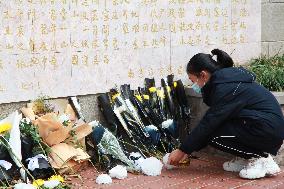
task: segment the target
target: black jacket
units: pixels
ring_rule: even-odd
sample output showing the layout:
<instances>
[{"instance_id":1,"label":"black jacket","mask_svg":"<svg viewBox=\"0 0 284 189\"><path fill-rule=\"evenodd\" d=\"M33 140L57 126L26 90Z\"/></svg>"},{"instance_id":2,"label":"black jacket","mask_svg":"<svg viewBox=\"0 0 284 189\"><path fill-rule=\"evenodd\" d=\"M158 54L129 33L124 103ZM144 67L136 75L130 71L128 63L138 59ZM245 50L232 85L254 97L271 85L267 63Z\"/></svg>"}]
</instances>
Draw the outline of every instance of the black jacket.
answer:
<instances>
[{"instance_id":1,"label":"black jacket","mask_svg":"<svg viewBox=\"0 0 284 189\"><path fill-rule=\"evenodd\" d=\"M215 130L228 120L247 119L255 120L259 123L267 125L269 129L270 137L274 137L278 139L284 139L284 118L280 106L274 96L265 88L255 82L255 75L240 66L239 68L226 68L216 71L212 74L210 79L202 89L203 101L210 107L200 122L197 127L195 127L186 139L181 145L179 149L186 153L190 154L191 152L200 150L213 134Z\"/></svg>"}]
</instances>

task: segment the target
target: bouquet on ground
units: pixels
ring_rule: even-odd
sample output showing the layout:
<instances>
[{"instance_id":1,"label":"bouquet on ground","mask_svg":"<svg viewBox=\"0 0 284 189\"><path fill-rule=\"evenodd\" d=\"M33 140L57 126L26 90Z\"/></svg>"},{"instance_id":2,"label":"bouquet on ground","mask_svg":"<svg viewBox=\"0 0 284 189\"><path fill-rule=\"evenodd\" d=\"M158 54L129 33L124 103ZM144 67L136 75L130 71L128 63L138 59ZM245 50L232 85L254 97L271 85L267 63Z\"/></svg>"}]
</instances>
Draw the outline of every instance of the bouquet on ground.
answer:
<instances>
[{"instance_id":1,"label":"bouquet on ground","mask_svg":"<svg viewBox=\"0 0 284 189\"><path fill-rule=\"evenodd\" d=\"M53 112L49 112L39 115L41 116L36 115L36 111L28 106L24 109L23 113L33 119L32 122L36 127L39 135L43 142L49 149L48 158L53 168L57 169L60 173L69 172L73 172L90 159L85 150L85 137L92 132L92 127L83 120L78 118L74 109L74 104L70 104L68 100L62 100L61 99L59 108L55 106ZM71 101L74 102L74 99Z\"/></svg>"},{"instance_id":2,"label":"bouquet on ground","mask_svg":"<svg viewBox=\"0 0 284 189\"><path fill-rule=\"evenodd\" d=\"M122 150L126 155L130 155L131 152L139 152L144 158L147 157L153 156L161 158L164 153L170 152L179 145L182 139L189 131L190 112L186 98L184 87L181 81L174 81L172 74L166 78L161 80L161 87L156 87L154 79L145 78L145 87L134 90L130 90L130 85L125 84L118 88L111 89L109 93L101 94L98 98L99 106L105 118L106 122L105 126L112 135L116 137Z\"/></svg>"}]
</instances>

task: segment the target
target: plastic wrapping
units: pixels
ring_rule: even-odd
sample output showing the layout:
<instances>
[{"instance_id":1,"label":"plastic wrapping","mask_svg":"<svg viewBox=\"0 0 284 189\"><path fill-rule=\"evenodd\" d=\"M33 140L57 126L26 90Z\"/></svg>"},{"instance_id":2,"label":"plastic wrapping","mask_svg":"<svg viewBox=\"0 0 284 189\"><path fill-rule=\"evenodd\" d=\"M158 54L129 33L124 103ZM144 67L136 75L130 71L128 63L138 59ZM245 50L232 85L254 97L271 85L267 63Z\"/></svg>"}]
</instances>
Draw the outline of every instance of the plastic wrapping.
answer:
<instances>
[{"instance_id":1,"label":"plastic wrapping","mask_svg":"<svg viewBox=\"0 0 284 189\"><path fill-rule=\"evenodd\" d=\"M126 155L124 153L117 139L111 132L106 129L100 124L98 122L97 126L94 127L92 136L94 143L95 144L96 144L100 152L100 153L105 154L111 155L113 158L118 159L122 162L126 164L128 169L133 170L135 170L135 167L132 161L128 159Z\"/></svg>"}]
</instances>

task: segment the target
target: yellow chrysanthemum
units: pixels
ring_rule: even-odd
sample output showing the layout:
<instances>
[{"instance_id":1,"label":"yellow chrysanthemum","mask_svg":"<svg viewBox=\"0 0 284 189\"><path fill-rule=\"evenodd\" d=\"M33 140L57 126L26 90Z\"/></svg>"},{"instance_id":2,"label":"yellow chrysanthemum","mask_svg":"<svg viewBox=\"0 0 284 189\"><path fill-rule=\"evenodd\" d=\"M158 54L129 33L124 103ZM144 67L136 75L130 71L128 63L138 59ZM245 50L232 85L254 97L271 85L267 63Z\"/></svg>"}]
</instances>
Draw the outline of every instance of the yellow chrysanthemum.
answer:
<instances>
[{"instance_id":1,"label":"yellow chrysanthemum","mask_svg":"<svg viewBox=\"0 0 284 189\"><path fill-rule=\"evenodd\" d=\"M113 101L118 97L120 96L120 93L118 93L114 95L113 94L112 99Z\"/></svg>"},{"instance_id":2,"label":"yellow chrysanthemum","mask_svg":"<svg viewBox=\"0 0 284 189\"><path fill-rule=\"evenodd\" d=\"M145 100L149 100L150 99L149 95L143 95L143 97Z\"/></svg>"},{"instance_id":3,"label":"yellow chrysanthemum","mask_svg":"<svg viewBox=\"0 0 284 189\"><path fill-rule=\"evenodd\" d=\"M135 95L135 96L141 103L143 101L141 95Z\"/></svg>"},{"instance_id":4,"label":"yellow chrysanthemum","mask_svg":"<svg viewBox=\"0 0 284 189\"><path fill-rule=\"evenodd\" d=\"M42 179L38 179L33 182L33 186L38 187L42 186L44 184L44 180Z\"/></svg>"},{"instance_id":5,"label":"yellow chrysanthemum","mask_svg":"<svg viewBox=\"0 0 284 189\"><path fill-rule=\"evenodd\" d=\"M171 88L168 86L166 86L167 92L171 92Z\"/></svg>"},{"instance_id":6,"label":"yellow chrysanthemum","mask_svg":"<svg viewBox=\"0 0 284 189\"><path fill-rule=\"evenodd\" d=\"M163 99L165 98L165 95L163 90L158 90L157 92L157 96L158 96Z\"/></svg>"},{"instance_id":7,"label":"yellow chrysanthemum","mask_svg":"<svg viewBox=\"0 0 284 189\"><path fill-rule=\"evenodd\" d=\"M5 122L7 123L1 123L0 126L0 133L6 132L6 131L10 130L12 126L11 123Z\"/></svg>"},{"instance_id":8,"label":"yellow chrysanthemum","mask_svg":"<svg viewBox=\"0 0 284 189\"><path fill-rule=\"evenodd\" d=\"M177 82L174 82L173 84L175 89L177 86Z\"/></svg>"},{"instance_id":9,"label":"yellow chrysanthemum","mask_svg":"<svg viewBox=\"0 0 284 189\"><path fill-rule=\"evenodd\" d=\"M153 87L149 88L150 93L153 93L157 91L156 87Z\"/></svg>"},{"instance_id":10,"label":"yellow chrysanthemum","mask_svg":"<svg viewBox=\"0 0 284 189\"><path fill-rule=\"evenodd\" d=\"M54 175L50 177L49 180L56 180L60 182L64 182L64 178L62 176L58 175Z\"/></svg>"}]
</instances>

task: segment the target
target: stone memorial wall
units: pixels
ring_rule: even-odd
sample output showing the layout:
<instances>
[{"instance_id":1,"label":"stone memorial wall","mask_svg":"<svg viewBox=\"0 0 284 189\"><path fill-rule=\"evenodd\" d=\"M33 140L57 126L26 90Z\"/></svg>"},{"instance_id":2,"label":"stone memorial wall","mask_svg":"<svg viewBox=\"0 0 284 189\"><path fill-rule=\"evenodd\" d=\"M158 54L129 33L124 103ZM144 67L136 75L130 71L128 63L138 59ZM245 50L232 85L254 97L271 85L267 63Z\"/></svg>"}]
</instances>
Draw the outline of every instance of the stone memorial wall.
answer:
<instances>
[{"instance_id":1,"label":"stone memorial wall","mask_svg":"<svg viewBox=\"0 0 284 189\"><path fill-rule=\"evenodd\" d=\"M214 48L220 48L229 53L237 64L244 64L250 59L259 55L261 51L261 1L257 0L9 0L0 2L1 15L0 34L0 103L18 102L33 99L41 95L47 95L52 98L76 95L94 94L107 91L113 86L128 83L134 87L141 86L145 77L154 77L158 80L169 74L174 74L177 80L181 78L186 81L185 67L191 56L199 52L209 53Z\"/></svg>"}]
</instances>

